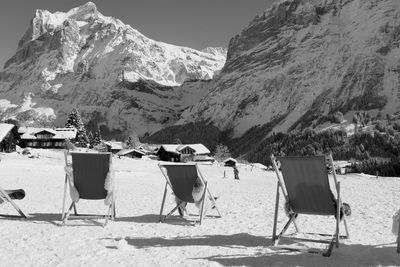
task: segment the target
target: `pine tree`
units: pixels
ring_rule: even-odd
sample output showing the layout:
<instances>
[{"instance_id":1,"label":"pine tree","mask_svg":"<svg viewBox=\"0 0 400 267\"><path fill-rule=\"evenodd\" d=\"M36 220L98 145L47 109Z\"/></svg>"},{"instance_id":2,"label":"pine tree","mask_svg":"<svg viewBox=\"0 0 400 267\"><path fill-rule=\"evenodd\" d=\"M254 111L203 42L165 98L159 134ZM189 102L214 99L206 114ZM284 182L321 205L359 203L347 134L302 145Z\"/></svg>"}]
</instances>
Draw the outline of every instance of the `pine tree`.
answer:
<instances>
[{"instance_id":1,"label":"pine tree","mask_svg":"<svg viewBox=\"0 0 400 267\"><path fill-rule=\"evenodd\" d=\"M182 144L182 140L181 142L180 138L176 137L173 142L175 144Z\"/></svg>"},{"instance_id":2,"label":"pine tree","mask_svg":"<svg viewBox=\"0 0 400 267\"><path fill-rule=\"evenodd\" d=\"M216 147L215 151L214 156L217 161L221 161L226 159L230 157L231 157L229 150L227 146L222 144L218 144Z\"/></svg>"},{"instance_id":3,"label":"pine tree","mask_svg":"<svg viewBox=\"0 0 400 267\"><path fill-rule=\"evenodd\" d=\"M94 136L92 143L93 146L99 145L101 142L101 134L100 129L98 126Z\"/></svg>"},{"instance_id":4,"label":"pine tree","mask_svg":"<svg viewBox=\"0 0 400 267\"><path fill-rule=\"evenodd\" d=\"M93 143L94 137L92 132L90 130L88 134L87 133L89 143L91 146L92 147L93 147Z\"/></svg>"},{"instance_id":5,"label":"pine tree","mask_svg":"<svg viewBox=\"0 0 400 267\"><path fill-rule=\"evenodd\" d=\"M73 128L73 127L77 128L78 124L78 118L80 118L80 115L77 109L75 108L73 108L71 112L68 116L68 117L67 121L65 125L66 128Z\"/></svg>"},{"instance_id":6,"label":"pine tree","mask_svg":"<svg viewBox=\"0 0 400 267\"><path fill-rule=\"evenodd\" d=\"M140 145L140 141L138 136L134 131L128 138L125 142L126 148L135 148L139 146Z\"/></svg>"},{"instance_id":7,"label":"pine tree","mask_svg":"<svg viewBox=\"0 0 400 267\"><path fill-rule=\"evenodd\" d=\"M79 111L75 108L73 108L73 109L69 116L66 124L65 127L70 128L75 127L77 130L77 134L76 141L77 145L82 147L86 147L89 142L86 132L86 130L81 118Z\"/></svg>"}]
</instances>

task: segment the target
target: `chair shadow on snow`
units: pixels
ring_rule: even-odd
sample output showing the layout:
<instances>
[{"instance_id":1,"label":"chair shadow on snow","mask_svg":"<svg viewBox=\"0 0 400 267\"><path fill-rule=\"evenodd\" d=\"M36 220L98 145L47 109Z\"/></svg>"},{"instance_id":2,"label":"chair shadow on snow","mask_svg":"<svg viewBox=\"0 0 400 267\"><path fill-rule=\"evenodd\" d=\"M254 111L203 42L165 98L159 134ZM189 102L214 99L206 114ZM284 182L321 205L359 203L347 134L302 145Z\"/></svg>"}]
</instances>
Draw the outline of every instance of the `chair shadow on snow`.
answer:
<instances>
[{"instance_id":1,"label":"chair shadow on snow","mask_svg":"<svg viewBox=\"0 0 400 267\"><path fill-rule=\"evenodd\" d=\"M192 258L195 259L201 259L219 263L219 264L227 266L379 266L396 266L400 261L400 255L396 253L395 242L388 244L384 244L383 247L374 245L362 245L358 244L352 245L344 245L344 244L329 257L323 257L320 255L316 255L305 252L296 252L284 250L276 250L270 249L265 252L259 252L255 255L242 254L232 255L219 255L203 258Z\"/></svg>"},{"instance_id":2,"label":"chair shadow on snow","mask_svg":"<svg viewBox=\"0 0 400 267\"><path fill-rule=\"evenodd\" d=\"M116 222L126 222L145 223L158 223L159 221L159 215L155 214L146 214L144 215L128 217L118 217L118 215L115 219Z\"/></svg>"},{"instance_id":3,"label":"chair shadow on snow","mask_svg":"<svg viewBox=\"0 0 400 267\"><path fill-rule=\"evenodd\" d=\"M295 252L273 248L271 238L267 237L254 236L247 233L239 233L231 235L209 235L190 237L178 237L170 239L158 237L150 238L125 238L128 244L138 249L155 247L159 248L166 247L203 246L237 248L256 248L257 252L253 255L246 254L218 255L208 257L196 258L190 258L194 260L205 260L218 263L227 266L361 266L387 266L389 265L394 266L400 262L400 254L396 253L395 242L378 245L359 245L361 244L347 245L343 244L329 257L323 257L320 255L312 254L305 252ZM117 247L108 246L109 250ZM120 239L114 239L116 242Z\"/></svg>"},{"instance_id":4,"label":"chair shadow on snow","mask_svg":"<svg viewBox=\"0 0 400 267\"><path fill-rule=\"evenodd\" d=\"M0 219L12 220L25 221L31 223L31 222L38 223L48 223L52 224L56 226L62 226L61 214L59 213L30 213L27 219L26 220L22 220L20 216L12 215L0 215ZM87 219L85 220L75 220L68 222L67 226L101 226L104 224L93 219ZM90 222L88 223L83 223L83 221L86 222Z\"/></svg>"},{"instance_id":5,"label":"chair shadow on snow","mask_svg":"<svg viewBox=\"0 0 400 267\"><path fill-rule=\"evenodd\" d=\"M59 214L51 213L30 213L28 216L27 220L21 219L21 216L13 215L6 215L0 214L0 219L3 220L16 220L18 221L31 223L32 221L35 222L43 222L50 223L55 225L59 225L61 217L62 216L58 213Z\"/></svg>"},{"instance_id":6,"label":"chair shadow on snow","mask_svg":"<svg viewBox=\"0 0 400 267\"><path fill-rule=\"evenodd\" d=\"M125 222L146 223L160 223L159 220L159 214L147 214L143 215L130 217L116 217L115 220L116 222L120 221L121 222ZM193 226L195 222L195 221L192 220L187 218L182 218L178 216L173 215L169 217L167 217L169 218L162 223L166 224L177 225L189 226Z\"/></svg>"},{"instance_id":7,"label":"chair shadow on snow","mask_svg":"<svg viewBox=\"0 0 400 267\"><path fill-rule=\"evenodd\" d=\"M125 238L129 245L133 246L140 249L142 248L155 247L168 247L195 246L210 246L233 247L249 247L270 246L272 243L270 238L268 238L250 235L246 233L238 233L240 234L226 235L209 235L190 237L178 237L171 239L163 238L159 237L149 238ZM116 238L115 241L119 241Z\"/></svg>"},{"instance_id":8,"label":"chair shadow on snow","mask_svg":"<svg viewBox=\"0 0 400 267\"><path fill-rule=\"evenodd\" d=\"M57 226L62 226L61 213L30 213L26 221L29 222L37 222L50 223ZM143 215L130 217L116 217L114 222L121 222L148 223L159 223L159 214L147 214ZM181 218L178 216L171 216L163 223L166 224L188 226L194 226L194 221L185 218ZM72 220L68 222L67 226L93 226L104 225L96 219L80 219L78 220ZM21 216L17 215L0 214L0 220L21 220ZM90 221L90 223L81 223L84 221L86 222Z\"/></svg>"}]
</instances>

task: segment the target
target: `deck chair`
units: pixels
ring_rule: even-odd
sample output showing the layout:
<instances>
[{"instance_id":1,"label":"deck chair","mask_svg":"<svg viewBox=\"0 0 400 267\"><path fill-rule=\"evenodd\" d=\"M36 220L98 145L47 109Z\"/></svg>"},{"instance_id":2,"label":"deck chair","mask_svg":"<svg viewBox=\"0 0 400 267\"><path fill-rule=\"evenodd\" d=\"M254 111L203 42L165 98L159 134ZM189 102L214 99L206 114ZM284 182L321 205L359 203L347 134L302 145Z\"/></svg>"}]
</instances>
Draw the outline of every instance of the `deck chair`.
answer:
<instances>
[{"instance_id":1,"label":"deck chair","mask_svg":"<svg viewBox=\"0 0 400 267\"><path fill-rule=\"evenodd\" d=\"M4 190L1 186L0 188L0 204L3 202L7 202L11 204L20 215L21 217L26 219L28 217L18 206L13 200L16 199L20 199L24 198L25 194L24 190L20 189L16 190ZM8 217L13 215L2 215L0 216L4 216Z\"/></svg>"},{"instance_id":2,"label":"deck chair","mask_svg":"<svg viewBox=\"0 0 400 267\"><path fill-rule=\"evenodd\" d=\"M348 238L349 236L345 215L342 211L342 204L340 194L340 183L337 181L335 171L333 171L333 176L337 193L336 199L330 188L325 156L289 157L275 157L272 155L271 160L278 179L277 185L275 210L272 239L275 246L285 249L301 251L305 251L313 253L319 253L325 256L330 256L334 246L339 247L339 238ZM314 234L319 236L320 239L315 239L297 238L293 235L289 236L285 234L290 225L294 224L296 232L300 232L295 220L299 214L318 215L328 216L330 215L335 216L336 224L336 228L333 234ZM327 250L313 249L308 249L280 246L279 243L282 238L288 238L295 241L315 242L328 244ZM277 223L280 191L282 191L288 209L289 219L279 234L277 234ZM339 235L339 227L341 216L345 227L346 235ZM329 155L329 161L334 170L333 160L331 155ZM279 170L278 163L280 163L281 173ZM326 239L329 235L332 239Z\"/></svg>"},{"instance_id":3,"label":"deck chair","mask_svg":"<svg viewBox=\"0 0 400 267\"><path fill-rule=\"evenodd\" d=\"M163 222L176 211L181 208L183 204L188 203L196 203L192 195L193 188L197 180L200 179L204 185L204 191L203 195L201 199L198 223L201 224L202 222L204 210L204 206L207 195L218 213L218 217L222 217L216 205L215 197L212 194L208 186L208 184L205 180L198 167L197 164L168 163L160 163L159 167L162 173L166 180L165 188L161 206L160 215L160 222ZM182 201L175 206L168 214L163 216L163 211L167 193L168 186L171 188L174 194L178 199Z\"/></svg>"},{"instance_id":4,"label":"deck chair","mask_svg":"<svg viewBox=\"0 0 400 267\"><path fill-rule=\"evenodd\" d=\"M76 204L80 199L89 200L106 200L108 192L105 188L106 179L111 169L112 164L111 159L111 153L99 153L77 152L65 152L66 173L65 178L63 203L62 212L62 221L64 226L68 219L97 219L104 218L105 220L104 226L107 225L109 219L114 220L115 216L115 201L113 193L109 202L106 215L86 214L78 214ZM65 207L67 195L67 188L69 188L72 200L72 201L67 211ZM67 168L72 166L72 176L71 178L71 172L67 172ZM73 208L74 214L70 215ZM71 190L74 190L73 194L71 194ZM69 156L71 156L71 161L70 163Z\"/></svg>"}]
</instances>

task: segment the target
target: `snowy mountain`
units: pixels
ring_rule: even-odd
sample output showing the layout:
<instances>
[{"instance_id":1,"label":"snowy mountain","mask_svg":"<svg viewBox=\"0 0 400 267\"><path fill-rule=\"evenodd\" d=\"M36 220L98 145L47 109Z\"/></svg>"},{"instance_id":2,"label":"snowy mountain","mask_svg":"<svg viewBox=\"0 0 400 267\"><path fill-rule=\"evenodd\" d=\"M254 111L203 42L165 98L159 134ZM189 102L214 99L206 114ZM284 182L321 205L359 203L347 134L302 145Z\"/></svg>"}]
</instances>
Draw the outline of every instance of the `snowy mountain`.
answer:
<instances>
[{"instance_id":1,"label":"snowy mountain","mask_svg":"<svg viewBox=\"0 0 400 267\"><path fill-rule=\"evenodd\" d=\"M201 51L151 40L136 30L117 19L102 15L93 3L90 2L67 12L59 12L51 13L45 10L37 10L29 28L19 42L17 51L13 57L7 61L0 75L0 110L3 118L14 118L27 123L43 123L54 122L61 125L65 122L66 115L76 106L79 110L83 118L90 126L101 125L105 134L127 134L132 131L142 134L155 131L166 125L174 123L182 110L195 103L207 93L206 86L211 78L224 66L227 51L223 48L207 48Z\"/></svg>"},{"instance_id":2,"label":"snowy mountain","mask_svg":"<svg viewBox=\"0 0 400 267\"><path fill-rule=\"evenodd\" d=\"M372 113L393 114L400 112L400 0L281 0L260 15L254 18L242 32L230 40L226 63L221 72L210 84L209 93L196 105L185 110L178 124L194 121L210 121L221 130L233 129L234 137L240 136L252 127L269 125L272 131L284 131L316 126L324 121L332 114L340 110L348 118L358 110L367 110Z\"/></svg>"}]
</instances>

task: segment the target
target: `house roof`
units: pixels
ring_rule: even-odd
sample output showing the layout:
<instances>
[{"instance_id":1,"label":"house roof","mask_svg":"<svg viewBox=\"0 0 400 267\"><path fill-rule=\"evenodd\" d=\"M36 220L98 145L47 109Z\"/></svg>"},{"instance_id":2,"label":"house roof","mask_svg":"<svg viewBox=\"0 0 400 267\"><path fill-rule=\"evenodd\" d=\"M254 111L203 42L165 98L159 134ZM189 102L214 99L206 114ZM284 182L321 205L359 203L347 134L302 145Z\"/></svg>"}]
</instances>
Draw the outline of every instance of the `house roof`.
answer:
<instances>
[{"instance_id":1,"label":"house roof","mask_svg":"<svg viewBox=\"0 0 400 267\"><path fill-rule=\"evenodd\" d=\"M3 140L7 135L14 127L14 125L13 124L1 123L0 124L0 141L4 141Z\"/></svg>"},{"instance_id":2,"label":"house roof","mask_svg":"<svg viewBox=\"0 0 400 267\"><path fill-rule=\"evenodd\" d=\"M137 149L143 152L148 152L148 148L147 150L144 146L140 145L141 146L137 147Z\"/></svg>"},{"instance_id":3,"label":"house roof","mask_svg":"<svg viewBox=\"0 0 400 267\"><path fill-rule=\"evenodd\" d=\"M133 152L140 153L138 154L144 155L146 154L142 151L137 149L124 149L120 151L116 154L118 155L122 155L121 156L129 154Z\"/></svg>"},{"instance_id":4,"label":"house roof","mask_svg":"<svg viewBox=\"0 0 400 267\"><path fill-rule=\"evenodd\" d=\"M159 148L163 147L165 151L172 153L180 153L183 149L188 147L194 150L195 152L195 154L208 154L211 152L202 144L164 144Z\"/></svg>"},{"instance_id":5,"label":"house roof","mask_svg":"<svg viewBox=\"0 0 400 267\"><path fill-rule=\"evenodd\" d=\"M47 132L53 134L55 136L57 134L55 130L49 129L42 129L38 131L37 131L34 133L33 134L35 135L42 132Z\"/></svg>"},{"instance_id":6,"label":"house roof","mask_svg":"<svg viewBox=\"0 0 400 267\"><path fill-rule=\"evenodd\" d=\"M225 159L223 162L225 163L231 161L237 163L237 160L233 158L230 157L230 158Z\"/></svg>"},{"instance_id":7,"label":"house roof","mask_svg":"<svg viewBox=\"0 0 400 267\"><path fill-rule=\"evenodd\" d=\"M121 150L123 149L122 144L122 142L118 141L107 141L103 143L107 144L106 145L111 147L111 149L117 149Z\"/></svg>"},{"instance_id":8,"label":"house roof","mask_svg":"<svg viewBox=\"0 0 400 267\"><path fill-rule=\"evenodd\" d=\"M54 139L75 139L77 134L77 129L75 128L58 128L54 129L46 128L42 128L24 127L24 129L18 131L21 133L25 133L21 136L21 139L36 139L35 134L45 131L53 134L55 135L51 138Z\"/></svg>"},{"instance_id":9,"label":"house roof","mask_svg":"<svg viewBox=\"0 0 400 267\"><path fill-rule=\"evenodd\" d=\"M28 128L23 126L22 126L18 128L18 133L21 134L22 134L26 132Z\"/></svg>"},{"instance_id":10,"label":"house roof","mask_svg":"<svg viewBox=\"0 0 400 267\"><path fill-rule=\"evenodd\" d=\"M55 129L56 135L55 139L56 138L62 138L71 139L75 139L77 134L77 129L75 128L57 128Z\"/></svg>"},{"instance_id":11,"label":"house roof","mask_svg":"<svg viewBox=\"0 0 400 267\"><path fill-rule=\"evenodd\" d=\"M177 150L179 146L180 146L182 145L172 144L164 144L158 149L164 148L165 151L173 153L177 153Z\"/></svg>"},{"instance_id":12,"label":"house roof","mask_svg":"<svg viewBox=\"0 0 400 267\"><path fill-rule=\"evenodd\" d=\"M347 167L353 165L349 162L345 161L334 161L334 163L335 167L340 168L342 168Z\"/></svg>"},{"instance_id":13,"label":"house roof","mask_svg":"<svg viewBox=\"0 0 400 267\"><path fill-rule=\"evenodd\" d=\"M185 144L187 145L182 145L176 150L181 151L185 148L188 147L192 148L195 152L197 154L208 154L210 153L209 149L208 149L202 144Z\"/></svg>"}]
</instances>

